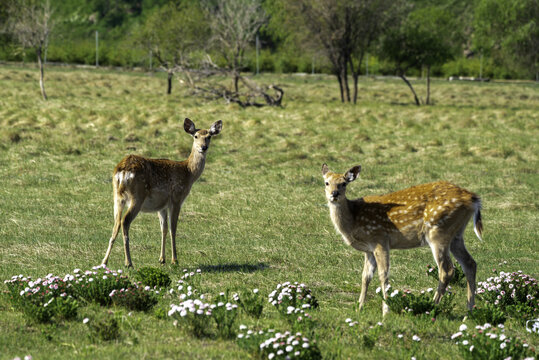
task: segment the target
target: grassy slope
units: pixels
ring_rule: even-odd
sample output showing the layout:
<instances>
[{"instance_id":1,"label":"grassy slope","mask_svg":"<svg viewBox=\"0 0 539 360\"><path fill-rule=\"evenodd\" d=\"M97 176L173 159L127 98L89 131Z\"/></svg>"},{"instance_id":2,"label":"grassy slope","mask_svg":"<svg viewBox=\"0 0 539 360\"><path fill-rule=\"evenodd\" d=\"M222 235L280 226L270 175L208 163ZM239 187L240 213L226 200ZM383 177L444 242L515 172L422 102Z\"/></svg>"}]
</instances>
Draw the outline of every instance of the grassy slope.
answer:
<instances>
[{"instance_id":1,"label":"grassy slope","mask_svg":"<svg viewBox=\"0 0 539 360\"><path fill-rule=\"evenodd\" d=\"M465 314L465 290L459 288L455 319L441 319L431 325L429 321L389 316L373 351L362 348L359 336L381 319L381 303L374 293L379 281L373 280L365 312L355 313L363 255L345 246L333 230L324 198L320 170L323 161L338 172L359 163L364 167L359 179L347 191L353 197L386 192L424 182L446 178L477 193L483 198L484 242L477 240L469 227L466 234L468 248L479 264L478 280L485 280L493 268L539 275L537 215L539 207L539 89L536 84L495 83L489 84L433 82L434 107L415 107L406 86L398 80L362 80L358 106L344 105L338 101L337 81L330 77L281 77L277 80L285 90L285 108L240 109L236 106L194 99L175 82L172 96L164 96L165 79L138 74L75 70L46 70L46 84L50 101L40 101L36 69L0 67L0 279L21 273L35 278L50 273L61 275L98 264L105 252L112 224L111 170L127 152L183 160L188 154L192 142L182 128L183 117L191 117L200 128L220 118L224 123L222 135L213 140L205 172L183 207L178 231L180 268L164 266L176 278L183 268L204 269L203 285L210 292L258 287L266 295L280 281L302 281L310 285L320 302L318 337L325 357L402 357L402 350L410 348L413 333L422 337L419 357L436 358L458 357L458 351L449 339ZM93 345L84 334L85 329L80 320L55 329L29 324L0 297L0 359L31 354L36 358L117 358L129 356L159 358L223 358L248 357L231 342L194 339L168 322L140 313L126 320L126 334L118 343ZM425 273L426 264L434 262L427 248L392 253L391 283L397 288L424 289L436 285ZM156 214L141 214L132 226L131 253L135 267L157 265L159 254L159 227ZM123 249L119 237L108 265L112 268L123 268ZM286 329L275 313L268 311L261 324ZM527 337L521 325L509 322L508 332ZM344 327L347 316L361 321L356 331ZM81 318L98 309L81 309ZM406 342L396 340L396 333L405 333ZM419 93L424 93L423 84L417 83Z\"/></svg>"}]
</instances>

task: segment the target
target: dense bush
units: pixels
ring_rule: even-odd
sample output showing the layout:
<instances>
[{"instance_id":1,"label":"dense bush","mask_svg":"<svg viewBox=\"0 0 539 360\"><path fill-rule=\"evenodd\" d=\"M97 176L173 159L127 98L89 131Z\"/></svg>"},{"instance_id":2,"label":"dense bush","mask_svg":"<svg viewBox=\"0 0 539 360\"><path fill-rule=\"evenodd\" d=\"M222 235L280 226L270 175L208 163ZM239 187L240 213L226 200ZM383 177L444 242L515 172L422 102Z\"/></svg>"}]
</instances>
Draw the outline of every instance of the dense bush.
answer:
<instances>
[{"instance_id":1,"label":"dense bush","mask_svg":"<svg viewBox=\"0 0 539 360\"><path fill-rule=\"evenodd\" d=\"M171 283L170 276L166 272L161 269L153 267L143 267L138 270L135 275L135 279L141 282L145 285L149 286L153 288L167 288Z\"/></svg>"}]
</instances>

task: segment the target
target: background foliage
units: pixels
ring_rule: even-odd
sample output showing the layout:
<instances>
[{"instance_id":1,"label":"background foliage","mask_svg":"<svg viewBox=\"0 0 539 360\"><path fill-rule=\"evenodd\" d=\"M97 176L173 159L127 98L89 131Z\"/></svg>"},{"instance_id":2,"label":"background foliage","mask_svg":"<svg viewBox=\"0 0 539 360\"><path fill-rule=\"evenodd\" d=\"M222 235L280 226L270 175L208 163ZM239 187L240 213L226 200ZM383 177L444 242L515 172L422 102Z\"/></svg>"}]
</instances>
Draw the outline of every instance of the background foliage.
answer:
<instances>
[{"instance_id":1,"label":"background foliage","mask_svg":"<svg viewBox=\"0 0 539 360\"><path fill-rule=\"evenodd\" d=\"M539 27L537 23L539 8L535 0L476 0L472 1L454 0L443 2L424 0L401 0L399 16L405 18L411 13L410 21L403 22L404 30L410 33L410 24L416 23L415 34L418 42L427 42L436 53L428 56L434 76L480 76L478 63L483 55L483 76L494 78L524 78L535 79L538 72ZM204 30L211 27L212 17L201 17L201 5L212 1L192 0L51 0L58 23L52 36L47 55L47 61L83 64L95 64L95 32L98 31L100 40L99 63L105 66L150 67L150 56L148 46L141 43L141 38L147 37L148 28L162 17L160 34L155 34L162 48L170 47L178 40L166 33L180 27L183 32L191 30L200 42L205 42ZM299 14L289 11L286 0L264 0L262 5L269 18L268 23L258 32L262 51L259 61L260 70L270 72L306 72L331 73L331 65L319 51L320 46L309 41L308 32L298 19ZM9 35L0 34L0 60L15 61L34 61L36 55L30 50L21 50ZM370 74L392 75L396 73L395 65L387 61L377 62L379 44L373 44L370 49ZM247 53L243 71L256 71L254 41ZM434 31L424 32L436 18L443 26L433 29L444 32L442 38ZM419 75L425 63L408 68L407 75ZM0 27L7 17L5 10L7 1L0 5ZM187 21L191 21L195 27L182 26ZM170 21L170 15L177 15L177 21ZM375 3L382 0L366 0L362 2ZM216 51L210 49L210 54L218 57ZM165 44L162 36L168 37L170 41ZM366 68L364 63L360 72L365 74ZM338 4L343 0L330 0Z\"/></svg>"}]
</instances>

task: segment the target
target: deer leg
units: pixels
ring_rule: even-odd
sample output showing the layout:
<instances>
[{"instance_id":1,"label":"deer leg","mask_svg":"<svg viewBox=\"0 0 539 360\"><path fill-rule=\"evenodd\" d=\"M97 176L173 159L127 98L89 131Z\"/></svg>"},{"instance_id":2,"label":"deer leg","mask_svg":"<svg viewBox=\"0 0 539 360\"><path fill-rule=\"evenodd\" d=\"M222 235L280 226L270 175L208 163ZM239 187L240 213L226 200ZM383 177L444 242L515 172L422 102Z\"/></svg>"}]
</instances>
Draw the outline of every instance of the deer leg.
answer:
<instances>
[{"instance_id":1,"label":"deer leg","mask_svg":"<svg viewBox=\"0 0 539 360\"><path fill-rule=\"evenodd\" d=\"M464 242L463 235L463 231L458 235L454 238L450 246L450 251L454 256L461 266L466 277L467 281L467 304L468 310L472 310L474 306L475 293L476 289L476 273L477 265L475 261L469 253L466 248Z\"/></svg>"},{"instance_id":2,"label":"deer leg","mask_svg":"<svg viewBox=\"0 0 539 360\"><path fill-rule=\"evenodd\" d=\"M181 206L173 206L170 212L170 232L171 236L172 258L172 264L177 264L176 240L176 234L178 219L181 208Z\"/></svg>"},{"instance_id":3,"label":"deer leg","mask_svg":"<svg viewBox=\"0 0 539 360\"><path fill-rule=\"evenodd\" d=\"M161 249L159 261L162 264L166 263L165 262L165 250L167 230L168 225L167 221L168 213L167 209L165 209L158 212L162 237L161 238Z\"/></svg>"},{"instance_id":4,"label":"deer leg","mask_svg":"<svg viewBox=\"0 0 539 360\"><path fill-rule=\"evenodd\" d=\"M380 283L381 288L384 300L383 305L383 317L389 312L389 308L385 301L387 298L387 291L389 284L389 268L390 266L389 251L388 247L385 247L381 245L377 245L374 251L374 255L378 268L378 272Z\"/></svg>"},{"instance_id":5,"label":"deer leg","mask_svg":"<svg viewBox=\"0 0 539 360\"><path fill-rule=\"evenodd\" d=\"M107 265L108 260L112 250L114 243L119 231L121 224L121 218L122 214L125 204L125 199L118 197L115 192L114 201L114 224L112 233L111 237L109 241L109 245L103 260L102 261L102 265Z\"/></svg>"},{"instance_id":6,"label":"deer leg","mask_svg":"<svg viewBox=\"0 0 539 360\"><path fill-rule=\"evenodd\" d=\"M437 305L445 292L448 285L450 281L454 275L454 269L449 253L449 247L444 244L434 243L431 239L431 249L435 260L438 266L439 274L439 280L438 287L433 300Z\"/></svg>"},{"instance_id":7,"label":"deer leg","mask_svg":"<svg viewBox=\"0 0 539 360\"><path fill-rule=\"evenodd\" d=\"M361 292L359 300L359 311L363 308L365 301L367 291L369 284L372 279L377 266L376 260L372 252L366 252L365 257L363 270L362 277L362 285Z\"/></svg>"},{"instance_id":8,"label":"deer leg","mask_svg":"<svg viewBox=\"0 0 539 360\"><path fill-rule=\"evenodd\" d=\"M129 228L133 220L135 219L139 212L143 201L138 202L132 199L131 203L123 219L122 223L123 237L124 242L125 262L126 267L133 267L130 255L129 244Z\"/></svg>"}]
</instances>

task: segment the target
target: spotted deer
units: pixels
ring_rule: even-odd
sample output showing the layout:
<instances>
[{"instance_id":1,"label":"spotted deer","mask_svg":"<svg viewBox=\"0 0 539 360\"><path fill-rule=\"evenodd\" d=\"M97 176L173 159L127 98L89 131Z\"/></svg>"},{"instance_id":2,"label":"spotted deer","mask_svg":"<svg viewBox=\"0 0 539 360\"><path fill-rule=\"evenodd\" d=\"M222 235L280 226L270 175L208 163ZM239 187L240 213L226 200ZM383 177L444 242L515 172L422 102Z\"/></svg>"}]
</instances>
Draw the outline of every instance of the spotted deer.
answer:
<instances>
[{"instance_id":1,"label":"spotted deer","mask_svg":"<svg viewBox=\"0 0 539 360\"><path fill-rule=\"evenodd\" d=\"M343 174L331 172L326 164L322 165L322 173L325 183L325 194L328 201L331 219L338 233L342 235L344 242L356 249L365 252L365 256L359 305L360 310L364 306L367 289L377 267L383 298L387 298L388 279L390 266L389 253L391 249L408 249L425 246L430 246L439 270L439 283L433 299L438 304L455 272L449 253L451 252L461 265L467 279L467 305L469 310L473 309L476 286L476 263L465 247L463 235L469 220L473 217L475 234L481 239L482 228L480 199L476 194L445 181L423 184L380 196L367 196L353 200L346 199L346 186L357 178L361 170L361 166L355 166ZM382 310L384 315L390 310L384 301Z\"/></svg>"},{"instance_id":2,"label":"spotted deer","mask_svg":"<svg viewBox=\"0 0 539 360\"><path fill-rule=\"evenodd\" d=\"M159 263L165 263L165 244L167 232L167 223L171 223L169 229L171 238L172 256L172 264L177 263L176 244L176 231L179 214L183 203L189 194L193 184L201 175L205 166L206 155L209 147L211 138L221 132L222 126L222 120L214 122L209 129L196 129L195 124L187 117L184 122L184 130L194 138L190 155L186 161L176 161L165 159L152 159L134 155L129 155L123 158L116 166L113 173L114 225L108 248L102 263L106 265L119 230L122 226L124 244L125 262L126 267L132 267L129 246L129 227L140 211L158 213L162 235ZM122 218L123 210L127 205L127 210Z\"/></svg>"}]
</instances>

